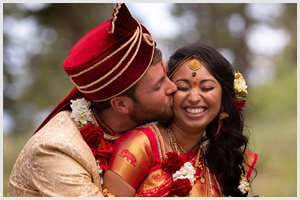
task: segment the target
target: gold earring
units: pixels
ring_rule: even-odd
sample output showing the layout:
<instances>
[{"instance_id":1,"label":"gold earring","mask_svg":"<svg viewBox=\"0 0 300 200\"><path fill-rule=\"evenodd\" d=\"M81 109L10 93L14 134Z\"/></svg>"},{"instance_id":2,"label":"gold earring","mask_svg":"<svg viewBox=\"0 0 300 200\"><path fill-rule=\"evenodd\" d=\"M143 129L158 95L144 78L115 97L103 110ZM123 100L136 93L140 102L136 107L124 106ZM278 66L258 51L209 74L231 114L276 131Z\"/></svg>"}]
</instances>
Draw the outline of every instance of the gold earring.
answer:
<instances>
[{"instance_id":1,"label":"gold earring","mask_svg":"<svg viewBox=\"0 0 300 200\"><path fill-rule=\"evenodd\" d=\"M215 140L219 137L221 126L222 128L222 120L230 116L229 115L229 114L225 112L221 112L219 115L218 124L218 128L216 133L215 136L214 140Z\"/></svg>"}]
</instances>

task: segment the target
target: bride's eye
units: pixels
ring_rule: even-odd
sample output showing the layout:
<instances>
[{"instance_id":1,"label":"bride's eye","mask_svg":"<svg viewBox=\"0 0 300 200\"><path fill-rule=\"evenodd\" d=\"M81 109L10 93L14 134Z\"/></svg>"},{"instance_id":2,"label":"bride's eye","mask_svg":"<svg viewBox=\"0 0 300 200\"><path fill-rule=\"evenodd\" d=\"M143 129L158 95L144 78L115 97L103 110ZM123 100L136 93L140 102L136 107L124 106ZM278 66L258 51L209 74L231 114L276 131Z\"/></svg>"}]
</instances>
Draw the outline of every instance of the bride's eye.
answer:
<instances>
[{"instance_id":1,"label":"bride's eye","mask_svg":"<svg viewBox=\"0 0 300 200\"><path fill-rule=\"evenodd\" d=\"M179 81L176 85L178 90L183 91L188 91L190 88L191 87L190 84L184 81Z\"/></svg>"},{"instance_id":2,"label":"bride's eye","mask_svg":"<svg viewBox=\"0 0 300 200\"><path fill-rule=\"evenodd\" d=\"M181 91L188 91L190 89L187 87L181 87L177 86L177 89Z\"/></svg>"},{"instance_id":3,"label":"bride's eye","mask_svg":"<svg viewBox=\"0 0 300 200\"><path fill-rule=\"evenodd\" d=\"M212 90L213 89L215 88L213 87L202 87L201 90L205 92L208 91Z\"/></svg>"}]
</instances>

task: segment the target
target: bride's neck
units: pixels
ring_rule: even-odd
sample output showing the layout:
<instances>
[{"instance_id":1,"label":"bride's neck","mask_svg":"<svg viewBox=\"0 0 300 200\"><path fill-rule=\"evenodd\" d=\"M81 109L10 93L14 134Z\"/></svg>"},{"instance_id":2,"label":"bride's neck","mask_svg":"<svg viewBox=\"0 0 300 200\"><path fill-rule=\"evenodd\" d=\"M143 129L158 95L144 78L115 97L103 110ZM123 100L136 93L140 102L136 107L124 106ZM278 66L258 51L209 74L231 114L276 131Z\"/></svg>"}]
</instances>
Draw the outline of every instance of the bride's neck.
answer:
<instances>
[{"instance_id":1,"label":"bride's neck","mask_svg":"<svg viewBox=\"0 0 300 200\"><path fill-rule=\"evenodd\" d=\"M186 128L182 127L175 123L172 123L169 128L171 128L172 131L176 139L177 144L181 146L185 152L188 152L194 150L198 145L202 137L205 130Z\"/></svg>"}]
</instances>

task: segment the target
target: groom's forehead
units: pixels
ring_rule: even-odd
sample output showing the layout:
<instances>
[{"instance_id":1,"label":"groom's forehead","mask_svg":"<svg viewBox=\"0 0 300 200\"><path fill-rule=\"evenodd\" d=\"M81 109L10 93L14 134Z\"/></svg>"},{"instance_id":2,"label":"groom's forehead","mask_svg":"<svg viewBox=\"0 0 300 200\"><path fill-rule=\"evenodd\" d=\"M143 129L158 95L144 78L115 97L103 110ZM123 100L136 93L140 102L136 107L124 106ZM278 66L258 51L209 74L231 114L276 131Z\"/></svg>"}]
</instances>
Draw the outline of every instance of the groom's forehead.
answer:
<instances>
[{"instance_id":1,"label":"groom's forehead","mask_svg":"<svg viewBox=\"0 0 300 200\"><path fill-rule=\"evenodd\" d=\"M158 63L152 66L150 66L148 70L145 74L140 80L138 85L136 86L139 87L150 87L156 84L165 76L166 76L165 72L165 68L162 64L161 62Z\"/></svg>"}]
</instances>

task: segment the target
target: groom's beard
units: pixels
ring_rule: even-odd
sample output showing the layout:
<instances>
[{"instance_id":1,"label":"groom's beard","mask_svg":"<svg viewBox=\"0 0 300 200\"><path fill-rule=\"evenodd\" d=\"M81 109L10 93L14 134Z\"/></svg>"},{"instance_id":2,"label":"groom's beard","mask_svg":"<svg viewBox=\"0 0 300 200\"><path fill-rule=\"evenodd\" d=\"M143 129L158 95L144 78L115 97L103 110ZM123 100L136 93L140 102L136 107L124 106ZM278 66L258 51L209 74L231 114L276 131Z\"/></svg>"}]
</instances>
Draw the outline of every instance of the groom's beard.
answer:
<instances>
[{"instance_id":1,"label":"groom's beard","mask_svg":"<svg viewBox=\"0 0 300 200\"><path fill-rule=\"evenodd\" d=\"M168 105L165 106L160 108L156 108L155 110L147 108L147 107L136 101L132 101L134 102L134 106L133 110L129 114L130 119L140 125L155 121L162 122L166 122L170 120L173 116L173 112L172 108Z\"/></svg>"}]
</instances>

